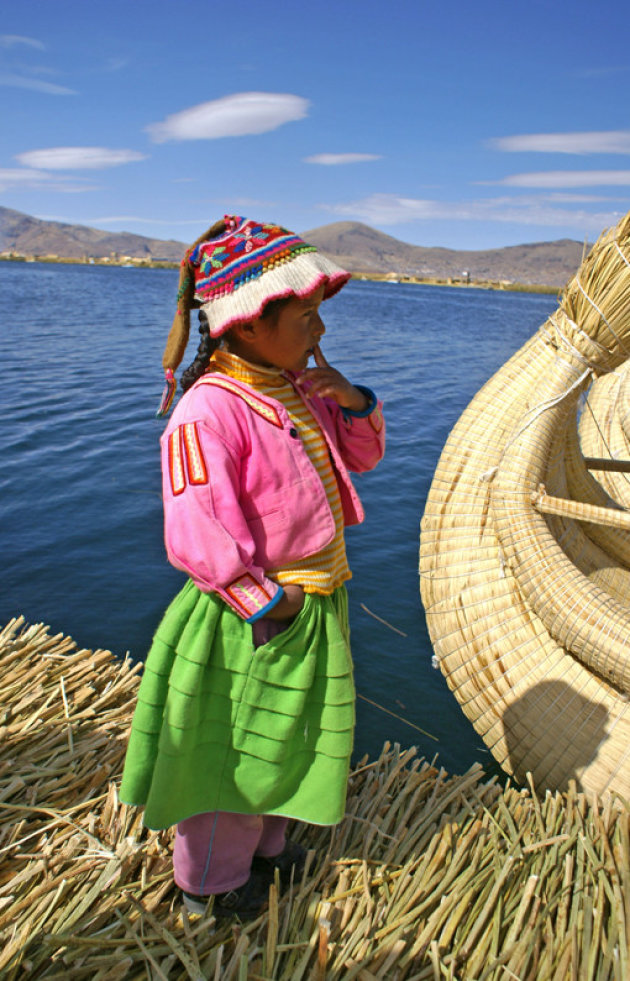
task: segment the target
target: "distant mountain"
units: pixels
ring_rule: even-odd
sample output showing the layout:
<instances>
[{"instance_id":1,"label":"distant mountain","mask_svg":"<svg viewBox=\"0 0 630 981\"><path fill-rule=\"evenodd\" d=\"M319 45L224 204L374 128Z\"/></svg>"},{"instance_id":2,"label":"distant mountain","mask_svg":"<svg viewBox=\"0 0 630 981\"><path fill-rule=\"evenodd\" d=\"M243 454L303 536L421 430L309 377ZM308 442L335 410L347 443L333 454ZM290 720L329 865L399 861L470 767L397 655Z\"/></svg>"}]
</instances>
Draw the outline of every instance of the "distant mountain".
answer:
<instances>
[{"instance_id":1,"label":"distant mountain","mask_svg":"<svg viewBox=\"0 0 630 981\"><path fill-rule=\"evenodd\" d=\"M460 279L465 271L472 280L505 281L562 287L575 273L582 259L583 244L567 239L507 247L491 250L469 251L410 245L357 222L338 222L305 232L303 237L344 266L356 273L393 273L400 276L443 279L454 278Z\"/></svg>"},{"instance_id":2,"label":"distant mountain","mask_svg":"<svg viewBox=\"0 0 630 981\"><path fill-rule=\"evenodd\" d=\"M411 245L357 222L338 222L304 232L303 237L354 273L376 273L432 279L461 279L466 271L471 280L505 281L561 287L576 272L582 257L583 247L581 243L567 239L508 247L494 250L469 251ZM165 241L122 232L107 232L85 226L42 220L0 206L0 251L32 256L57 256L61 258L103 258L113 255L149 259L180 260L186 247L184 243L172 240Z\"/></svg>"},{"instance_id":3,"label":"distant mountain","mask_svg":"<svg viewBox=\"0 0 630 981\"><path fill-rule=\"evenodd\" d=\"M43 221L23 213L0 207L0 252L13 252L24 255L51 256L80 259L84 257L103 258L115 254L138 258L180 260L186 247L183 243L172 240L164 241L129 233L108 232L80 225L75 225L52 221Z\"/></svg>"}]
</instances>

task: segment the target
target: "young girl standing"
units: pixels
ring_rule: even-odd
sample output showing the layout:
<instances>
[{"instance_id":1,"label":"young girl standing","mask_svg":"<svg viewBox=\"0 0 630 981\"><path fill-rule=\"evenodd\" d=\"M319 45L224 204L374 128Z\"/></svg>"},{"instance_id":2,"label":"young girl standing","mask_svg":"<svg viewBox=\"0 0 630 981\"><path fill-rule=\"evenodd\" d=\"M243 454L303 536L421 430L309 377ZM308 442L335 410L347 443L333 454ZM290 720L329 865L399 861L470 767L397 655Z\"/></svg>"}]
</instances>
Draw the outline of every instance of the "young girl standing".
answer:
<instances>
[{"instance_id":1,"label":"young girl standing","mask_svg":"<svg viewBox=\"0 0 630 981\"><path fill-rule=\"evenodd\" d=\"M182 262L177 310L164 355L169 404L188 337L190 308L200 307L200 349L182 381L185 391L161 439L166 546L170 562L190 577L165 614L145 663L119 797L128 804L145 805L145 825L156 830L177 824L173 861L175 880L189 909L201 912L212 894L214 915L253 915L262 907L276 866L284 880L304 862L304 850L285 836L289 818L328 826L343 818L355 716L345 583L349 578L343 527L363 521L363 510L347 472L372 469L384 454L384 425L380 405L369 389L353 384L326 362L319 345L325 329L318 310L351 276L297 236L277 226L228 215L193 244Z\"/></svg>"}]
</instances>

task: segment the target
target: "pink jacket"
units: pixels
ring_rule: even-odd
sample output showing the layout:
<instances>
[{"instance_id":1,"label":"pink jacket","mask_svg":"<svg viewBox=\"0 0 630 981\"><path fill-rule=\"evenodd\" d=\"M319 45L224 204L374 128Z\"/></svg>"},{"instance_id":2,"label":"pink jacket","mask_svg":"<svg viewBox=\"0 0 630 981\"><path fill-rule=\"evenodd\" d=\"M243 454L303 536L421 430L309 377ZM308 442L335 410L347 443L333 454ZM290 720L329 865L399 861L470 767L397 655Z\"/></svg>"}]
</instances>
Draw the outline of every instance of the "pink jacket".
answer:
<instances>
[{"instance_id":1,"label":"pink jacket","mask_svg":"<svg viewBox=\"0 0 630 981\"><path fill-rule=\"evenodd\" d=\"M282 587L266 577L265 570L299 560L319 551L334 538L334 521L323 485L283 405L242 383L218 373L203 376L179 402L161 439L166 547L170 563L187 573L202 591L218 593L241 617L252 623L266 613L282 598ZM385 430L380 404L366 417L346 416L336 403L314 396L306 402L319 423L327 441L338 482L346 525L361 523L365 514L347 471L362 472L373 468L383 455ZM290 378L298 393L305 398L295 379Z\"/></svg>"}]
</instances>

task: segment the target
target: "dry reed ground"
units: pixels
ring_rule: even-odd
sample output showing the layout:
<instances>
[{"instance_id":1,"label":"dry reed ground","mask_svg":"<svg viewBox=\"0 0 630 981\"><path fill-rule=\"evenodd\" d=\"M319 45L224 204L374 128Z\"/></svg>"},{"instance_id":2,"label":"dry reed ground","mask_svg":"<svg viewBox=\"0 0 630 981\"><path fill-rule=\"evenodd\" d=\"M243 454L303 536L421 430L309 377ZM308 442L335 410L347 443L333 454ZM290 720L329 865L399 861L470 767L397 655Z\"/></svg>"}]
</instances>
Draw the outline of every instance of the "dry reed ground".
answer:
<instances>
[{"instance_id":1,"label":"dry reed ground","mask_svg":"<svg viewBox=\"0 0 630 981\"><path fill-rule=\"evenodd\" d=\"M362 761L351 775L346 818L337 828L302 828L295 832L312 851L305 878L281 894L272 885L267 912L252 924L216 923L209 908L205 917L186 916L171 877L172 833L143 831L140 811L119 804L116 792L139 671L104 651L78 650L71 640L16 619L0 631L0 977L64 979L280 979L323 978L464 979L627 978L630 929L630 809L617 799L591 800L573 790L539 799L533 789L501 788L485 778L479 765L456 777L387 743L378 761Z\"/></svg>"}]
</instances>

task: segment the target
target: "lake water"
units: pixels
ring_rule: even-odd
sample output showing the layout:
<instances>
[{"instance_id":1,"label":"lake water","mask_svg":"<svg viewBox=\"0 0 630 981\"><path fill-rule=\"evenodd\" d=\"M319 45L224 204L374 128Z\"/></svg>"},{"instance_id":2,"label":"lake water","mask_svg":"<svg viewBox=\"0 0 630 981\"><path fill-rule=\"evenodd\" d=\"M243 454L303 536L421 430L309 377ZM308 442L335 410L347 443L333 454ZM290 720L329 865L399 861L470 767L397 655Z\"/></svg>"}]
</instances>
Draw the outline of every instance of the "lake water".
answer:
<instances>
[{"instance_id":1,"label":"lake water","mask_svg":"<svg viewBox=\"0 0 630 981\"><path fill-rule=\"evenodd\" d=\"M154 417L162 386L161 355L174 310L177 271L0 262L1 455L0 512L4 573L0 601L0 627L16 614L71 636L81 647L101 647L142 659L161 614L185 579L167 564L163 547L158 439L164 423ZM457 774L477 759L493 771L491 756L464 716L439 671L434 670L419 592L418 569L419 524L432 475L448 432L479 387L531 335L557 305L554 296L368 282L352 282L322 309L327 330L322 347L328 359L352 379L370 385L384 401L388 428L388 453L378 469L355 480L367 514L364 525L348 530L348 552L354 576L349 585L353 648L358 693L401 719L358 699L356 753L377 755L386 739L410 746ZM396 628L396 632L366 612L364 607Z\"/></svg>"}]
</instances>

